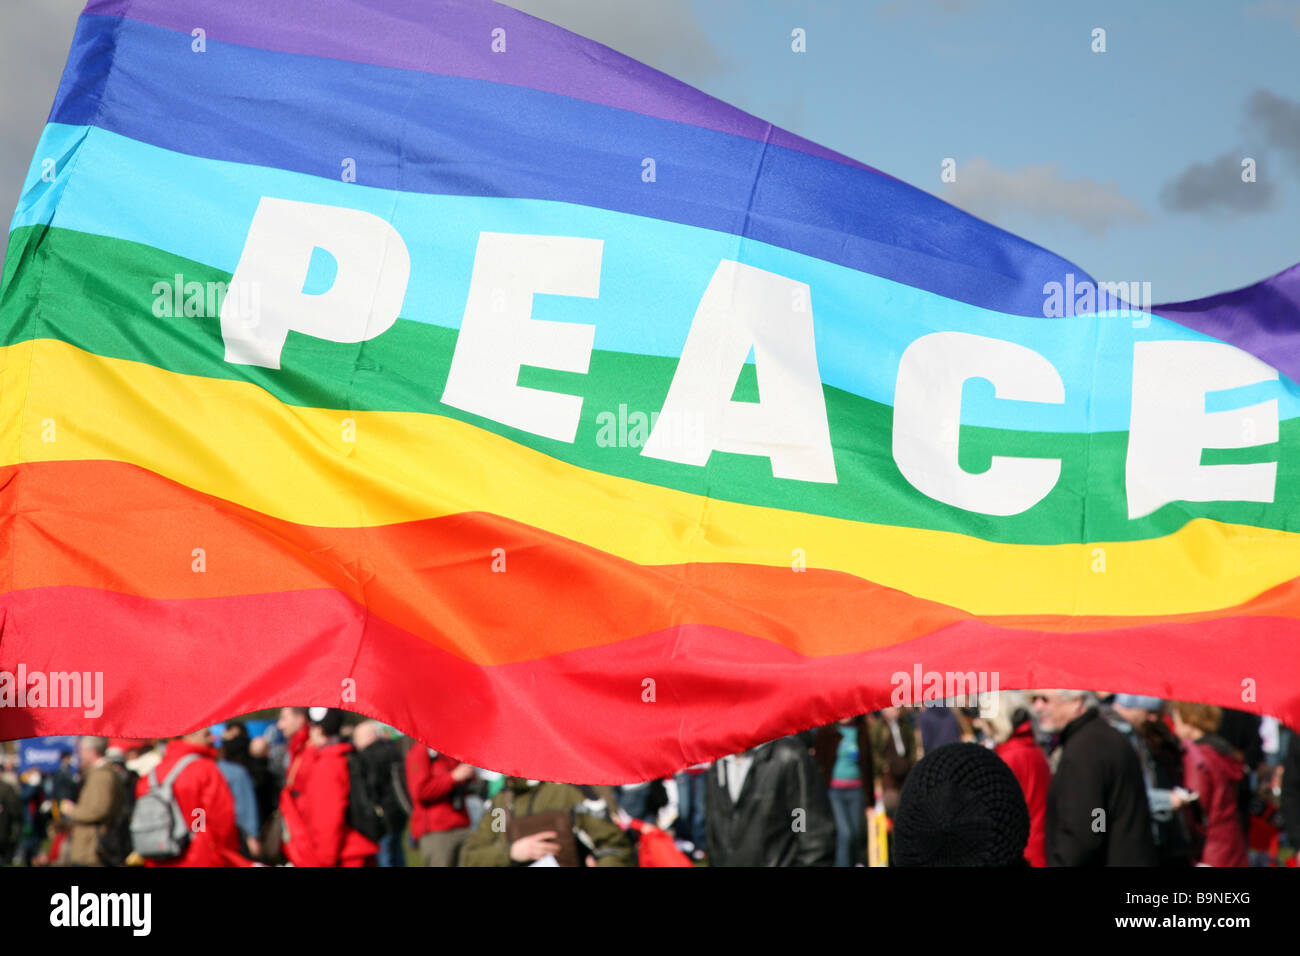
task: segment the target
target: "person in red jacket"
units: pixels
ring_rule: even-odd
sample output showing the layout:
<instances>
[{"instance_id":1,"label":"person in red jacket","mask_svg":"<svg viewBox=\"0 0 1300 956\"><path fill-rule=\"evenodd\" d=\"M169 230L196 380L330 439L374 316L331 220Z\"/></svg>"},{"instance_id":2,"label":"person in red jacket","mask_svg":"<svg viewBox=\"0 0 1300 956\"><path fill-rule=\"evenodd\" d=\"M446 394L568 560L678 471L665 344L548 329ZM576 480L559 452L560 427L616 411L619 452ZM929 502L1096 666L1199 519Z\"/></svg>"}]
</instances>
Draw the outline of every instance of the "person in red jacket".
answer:
<instances>
[{"instance_id":1,"label":"person in red jacket","mask_svg":"<svg viewBox=\"0 0 1300 956\"><path fill-rule=\"evenodd\" d=\"M216 762L210 729L205 727L188 735L170 741L154 773L161 784L179 760L191 753L199 756L184 768L173 783L173 796L184 818L190 825L191 835L184 851L179 857L168 860L145 860L146 866L249 866L253 863L241 856L233 796ZM150 790L150 778L147 774L139 779L136 789L137 799Z\"/></svg>"},{"instance_id":2,"label":"person in red jacket","mask_svg":"<svg viewBox=\"0 0 1300 956\"><path fill-rule=\"evenodd\" d=\"M464 806L465 789L476 777L475 767L415 743L407 754L406 763L407 782L412 804L410 823L412 839L417 842L424 867L456 867L462 845L470 835L470 818Z\"/></svg>"},{"instance_id":3,"label":"person in red jacket","mask_svg":"<svg viewBox=\"0 0 1300 956\"><path fill-rule=\"evenodd\" d=\"M283 707L277 721L277 726L286 742L282 752L273 761L273 768L282 783L287 777L288 772L294 760L306 746L309 730L307 719L308 708Z\"/></svg>"},{"instance_id":4,"label":"person in red jacket","mask_svg":"<svg viewBox=\"0 0 1300 956\"><path fill-rule=\"evenodd\" d=\"M1222 711L1218 707L1173 700L1171 707L1175 733L1184 743L1184 788L1195 797L1197 822L1193 826L1193 844L1201 844L1199 854L1193 853L1194 864L1209 866L1249 866L1245 839L1239 818L1238 787L1245 774L1245 766L1240 754L1215 734L1221 719ZM1193 802L1176 789L1172 803L1176 810Z\"/></svg>"},{"instance_id":5,"label":"person in red jacket","mask_svg":"<svg viewBox=\"0 0 1300 956\"><path fill-rule=\"evenodd\" d=\"M1001 692L992 716L977 718L975 722L995 741L995 753L1009 766L1019 783L1025 798L1030 820L1030 831L1024 858L1034 867L1046 867L1045 830L1048 793L1051 781L1051 770L1045 755L1035 740L1026 698L1022 693Z\"/></svg>"},{"instance_id":6,"label":"person in red jacket","mask_svg":"<svg viewBox=\"0 0 1300 956\"><path fill-rule=\"evenodd\" d=\"M348 824L348 809L351 785L348 761L352 746L339 738L343 717L341 710L315 707L309 710L307 743L294 754L280 798L280 808L286 832L283 852L294 866L377 866L378 845Z\"/></svg>"}]
</instances>

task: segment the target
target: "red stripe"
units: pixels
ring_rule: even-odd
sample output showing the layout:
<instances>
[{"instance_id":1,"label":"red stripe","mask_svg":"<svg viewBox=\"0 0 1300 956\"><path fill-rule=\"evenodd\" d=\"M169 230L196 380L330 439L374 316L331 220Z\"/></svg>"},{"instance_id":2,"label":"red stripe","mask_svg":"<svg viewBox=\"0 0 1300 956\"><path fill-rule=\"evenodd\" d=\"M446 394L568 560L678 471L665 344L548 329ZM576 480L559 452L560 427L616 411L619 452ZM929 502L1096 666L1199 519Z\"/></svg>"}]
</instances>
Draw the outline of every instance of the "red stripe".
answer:
<instances>
[{"instance_id":1,"label":"red stripe","mask_svg":"<svg viewBox=\"0 0 1300 956\"><path fill-rule=\"evenodd\" d=\"M67 709L0 707L0 738L81 732L133 738L172 735L257 709L281 705L334 705L376 717L438 749L481 766L535 778L597 783L651 778L784 734L889 704L896 673L968 669L996 673L999 686L1087 687L1195 699L1274 715L1300 726L1300 622L1259 617L1137 627L1064 636L966 621L902 644L854 654L809 659L770 642L718 628L685 626L539 660L486 667L472 664L375 617L338 592L327 590L165 602L82 588L42 588L4 595L0 671L102 671L107 705L98 720ZM1256 700L1242 700L1242 681L1255 681ZM355 681L355 700L339 697L345 678Z\"/></svg>"}]
</instances>

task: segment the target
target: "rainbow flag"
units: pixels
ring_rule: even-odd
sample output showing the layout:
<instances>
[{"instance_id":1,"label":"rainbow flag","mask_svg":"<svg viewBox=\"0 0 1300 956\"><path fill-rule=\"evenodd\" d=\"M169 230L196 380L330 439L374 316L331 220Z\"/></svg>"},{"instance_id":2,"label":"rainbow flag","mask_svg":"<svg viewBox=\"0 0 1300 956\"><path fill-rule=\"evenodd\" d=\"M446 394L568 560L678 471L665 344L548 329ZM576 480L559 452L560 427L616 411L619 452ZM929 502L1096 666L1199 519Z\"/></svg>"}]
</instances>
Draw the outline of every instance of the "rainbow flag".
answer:
<instances>
[{"instance_id":1,"label":"rainbow flag","mask_svg":"<svg viewBox=\"0 0 1300 956\"><path fill-rule=\"evenodd\" d=\"M0 306L0 737L80 732L164 736L271 705L331 705L374 716L464 760L529 777L588 782L642 780L856 712L998 687L1089 687L1194 699L1300 719L1300 268L1217 298L1162 308L876 170L762 122L604 47L501 5L475 0L91 0L10 229Z\"/></svg>"}]
</instances>

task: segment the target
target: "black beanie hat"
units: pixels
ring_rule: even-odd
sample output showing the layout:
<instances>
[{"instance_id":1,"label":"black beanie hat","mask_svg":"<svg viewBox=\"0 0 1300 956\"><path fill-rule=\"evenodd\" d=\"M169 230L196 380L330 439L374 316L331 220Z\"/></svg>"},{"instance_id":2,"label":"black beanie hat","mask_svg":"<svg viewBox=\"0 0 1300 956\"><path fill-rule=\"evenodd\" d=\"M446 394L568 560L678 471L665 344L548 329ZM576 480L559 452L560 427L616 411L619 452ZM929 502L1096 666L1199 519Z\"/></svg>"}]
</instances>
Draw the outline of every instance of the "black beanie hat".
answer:
<instances>
[{"instance_id":1,"label":"black beanie hat","mask_svg":"<svg viewBox=\"0 0 1300 956\"><path fill-rule=\"evenodd\" d=\"M1030 824L1027 806L1019 782L1005 762L989 749L974 743L950 743L927 754L910 772L902 788L894 821L894 863L898 866L974 866L1003 867L1024 865L1024 850L1028 840Z\"/></svg>"}]
</instances>

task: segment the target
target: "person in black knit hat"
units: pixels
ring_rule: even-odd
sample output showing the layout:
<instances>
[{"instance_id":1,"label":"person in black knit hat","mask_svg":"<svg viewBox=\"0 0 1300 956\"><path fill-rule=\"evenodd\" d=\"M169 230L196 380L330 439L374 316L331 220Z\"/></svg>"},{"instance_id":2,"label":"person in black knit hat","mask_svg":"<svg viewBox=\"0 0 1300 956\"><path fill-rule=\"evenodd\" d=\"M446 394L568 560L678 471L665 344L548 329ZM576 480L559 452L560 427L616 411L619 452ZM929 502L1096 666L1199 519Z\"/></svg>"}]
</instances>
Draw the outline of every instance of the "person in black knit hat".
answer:
<instances>
[{"instance_id":1,"label":"person in black knit hat","mask_svg":"<svg viewBox=\"0 0 1300 956\"><path fill-rule=\"evenodd\" d=\"M926 755L910 772L901 792L894 822L894 864L898 866L968 866L1013 867L1027 865L1024 858L1030 827L1029 814L1021 788L1013 772L993 751L974 743L951 743Z\"/></svg>"}]
</instances>

